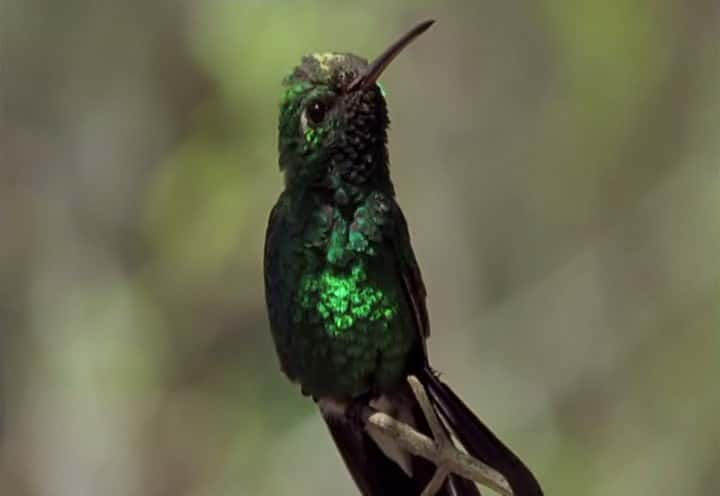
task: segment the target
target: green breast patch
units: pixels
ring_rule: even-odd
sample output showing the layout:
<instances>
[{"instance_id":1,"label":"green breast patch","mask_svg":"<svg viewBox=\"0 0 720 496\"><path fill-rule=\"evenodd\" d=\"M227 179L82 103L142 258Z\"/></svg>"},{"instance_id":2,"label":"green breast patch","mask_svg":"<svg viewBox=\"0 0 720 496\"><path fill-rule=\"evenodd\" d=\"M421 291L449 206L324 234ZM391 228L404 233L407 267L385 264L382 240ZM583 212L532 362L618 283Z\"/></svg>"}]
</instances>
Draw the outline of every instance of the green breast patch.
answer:
<instances>
[{"instance_id":1,"label":"green breast patch","mask_svg":"<svg viewBox=\"0 0 720 496\"><path fill-rule=\"evenodd\" d=\"M326 333L331 336L341 336L350 331L358 333L370 331L374 329L386 330L398 311L397 302L367 280L367 274L362 262L358 261L349 271L329 267L319 274L308 274L302 278L299 295L300 306L307 311L316 312L323 321Z\"/></svg>"}]
</instances>

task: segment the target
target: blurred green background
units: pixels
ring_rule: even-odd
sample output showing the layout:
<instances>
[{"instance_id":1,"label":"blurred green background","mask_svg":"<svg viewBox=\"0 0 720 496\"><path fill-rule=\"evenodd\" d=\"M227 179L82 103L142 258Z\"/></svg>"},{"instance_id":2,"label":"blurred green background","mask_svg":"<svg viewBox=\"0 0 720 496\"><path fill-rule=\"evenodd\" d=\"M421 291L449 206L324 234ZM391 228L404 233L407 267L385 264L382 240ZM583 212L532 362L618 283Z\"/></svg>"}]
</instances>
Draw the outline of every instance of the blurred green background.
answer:
<instances>
[{"instance_id":1,"label":"blurred green background","mask_svg":"<svg viewBox=\"0 0 720 496\"><path fill-rule=\"evenodd\" d=\"M500 0L365 2L265 0L0 0L0 494L12 496L245 495L356 494L315 408L280 374L265 316L261 261L265 222L282 184L276 160L276 123L281 80L306 52L336 50L372 57L419 20L435 17L438 21L384 75L391 115L391 167L427 284L434 334L429 346L434 364L473 407L535 470L549 495L719 494L720 450L720 309L720 55L720 4L715 0Z\"/></svg>"}]
</instances>

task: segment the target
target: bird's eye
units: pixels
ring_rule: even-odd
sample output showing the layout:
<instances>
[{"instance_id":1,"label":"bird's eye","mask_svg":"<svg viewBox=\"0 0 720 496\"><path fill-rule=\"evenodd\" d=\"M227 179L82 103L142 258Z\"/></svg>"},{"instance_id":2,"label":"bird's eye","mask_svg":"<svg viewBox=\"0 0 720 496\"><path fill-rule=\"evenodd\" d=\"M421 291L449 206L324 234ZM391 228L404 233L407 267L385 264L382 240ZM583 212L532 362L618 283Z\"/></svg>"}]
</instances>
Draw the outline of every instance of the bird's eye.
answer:
<instances>
[{"instance_id":1,"label":"bird's eye","mask_svg":"<svg viewBox=\"0 0 720 496\"><path fill-rule=\"evenodd\" d=\"M323 102L318 100L319 101L314 101L307 107L306 112L307 117L311 124L318 124L323 121L327 110L326 106Z\"/></svg>"}]
</instances>

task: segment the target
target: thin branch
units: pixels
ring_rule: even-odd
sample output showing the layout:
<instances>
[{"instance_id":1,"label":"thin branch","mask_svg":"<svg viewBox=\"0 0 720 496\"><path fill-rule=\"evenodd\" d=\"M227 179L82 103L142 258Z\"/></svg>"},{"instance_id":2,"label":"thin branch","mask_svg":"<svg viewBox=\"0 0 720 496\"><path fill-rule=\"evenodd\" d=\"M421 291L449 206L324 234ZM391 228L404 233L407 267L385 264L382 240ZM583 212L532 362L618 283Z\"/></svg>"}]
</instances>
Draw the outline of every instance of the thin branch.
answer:
<instances>
[{"instance_id":1,"label":"thin branch","mask_svg":"<svg viewBox=\"0 0 720 496\"><path fill-rule=\"evenodd\" d=\"M427 420L439 454L443 454L454 448L451 440L436 413L427 395L425 388L415 376L409 376L407 380L413 392L420 405L424 415ZM440 489L451 471L442 464L438 464L433 477L424 490L421 496L434 496Z\"/></svg>"},{"instance_id":2,"label":"thin branch","mask_svg":"<svg viewBox=\"0 0 720 496\"><path fill-rule=\"evenodd\" d=\"M448 474L453 473L467 479L472 480L495 491L502 496L513 496L512 491L503 476L483 463L460 450L451 442L435 413L423 386L413 375L408 380L437 441L432 440L409 425L370 407L364 407L362 416L367 429L377 435L384 436L394 441L408 452L432 462L439 468L424 491L422 496L432 496L439 490Z\"/></svg>"},{"instance_id":3,"label":"thin branch","mask_svg":"<svg viewBox=\"0 0 720 496\"><path fill-rule=\"evenodd\" d=\"M420 405L424 415L429 424L432 435L436 443L441 449L452 444L450 439L440 421L428 397L425 389L421 382L416 377L411 375L407 380L414 394Z\"/></svg>"}]
</instances>

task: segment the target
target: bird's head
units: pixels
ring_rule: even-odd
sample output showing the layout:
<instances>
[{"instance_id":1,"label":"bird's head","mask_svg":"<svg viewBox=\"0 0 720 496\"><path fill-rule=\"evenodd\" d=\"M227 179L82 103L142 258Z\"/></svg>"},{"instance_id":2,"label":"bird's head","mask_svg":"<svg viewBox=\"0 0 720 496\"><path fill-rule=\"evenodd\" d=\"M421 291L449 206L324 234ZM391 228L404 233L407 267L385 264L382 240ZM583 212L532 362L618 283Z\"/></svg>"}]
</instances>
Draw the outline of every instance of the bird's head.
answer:
<instances>
[{"instance_id":1,"label":"bird's head","mask_svg":"<svg viewBox=\"0 0 720 496\"><path fill-rule=\"evenodd\" d=\"M387 66L409 43L429 27L434 21L427 21L417 26L393 44L371 63L360 57L349 53L323 53L306 56L284 81L279 122L279 163L286 176L286 185L334 190L342 190L341 196L351 194L347 189L358 189L362 184L387 178L387 129L389 122L384 92L376 81Z\"/></svg>"}]
</instances>

